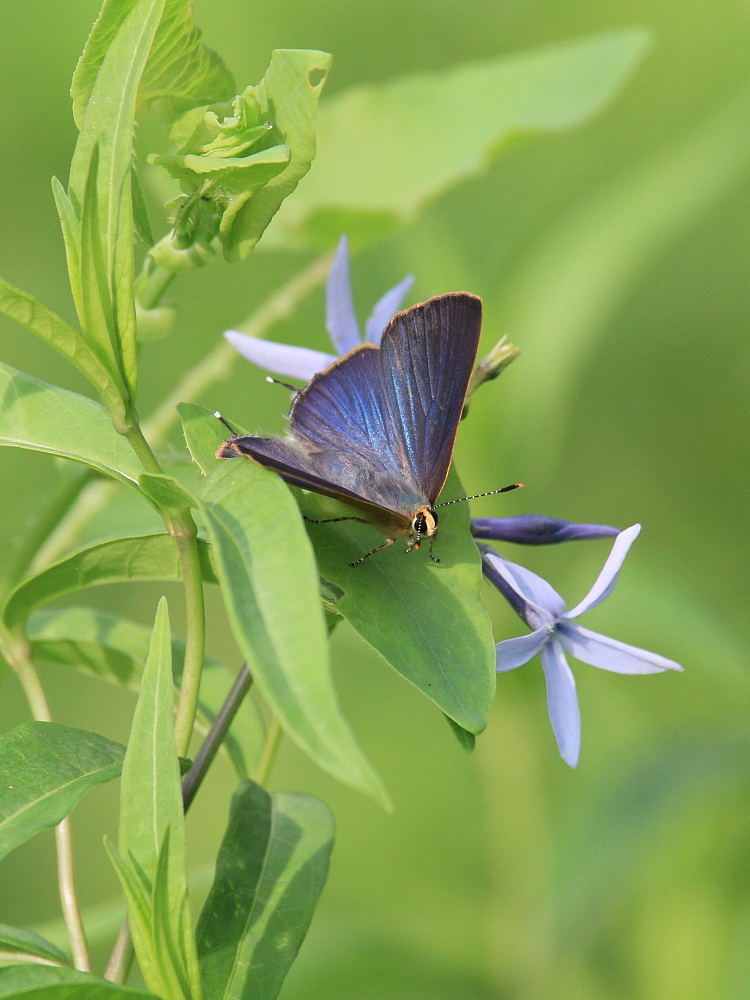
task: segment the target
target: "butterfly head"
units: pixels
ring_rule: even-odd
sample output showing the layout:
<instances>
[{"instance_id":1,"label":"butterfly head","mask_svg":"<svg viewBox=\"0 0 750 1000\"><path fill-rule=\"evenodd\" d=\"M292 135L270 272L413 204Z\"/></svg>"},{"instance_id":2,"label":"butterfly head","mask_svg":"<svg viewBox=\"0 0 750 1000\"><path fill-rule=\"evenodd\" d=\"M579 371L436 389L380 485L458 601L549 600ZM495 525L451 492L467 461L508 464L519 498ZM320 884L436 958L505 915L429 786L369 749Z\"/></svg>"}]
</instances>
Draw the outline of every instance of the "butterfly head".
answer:
<instances>
[{"instance_id":1,"label":"butterfly head","mask_svg":"<svg viewBox=\"0 0 750 1000\"><path fill-rule=\"evenodd\" d=\"M432 507L420 507L412 519L411 526L411 534L413 542L412 547L419 550L421 538L425 537L431 539L437 534L438 526L438 515Z\"/></svg>"}]
</instances>

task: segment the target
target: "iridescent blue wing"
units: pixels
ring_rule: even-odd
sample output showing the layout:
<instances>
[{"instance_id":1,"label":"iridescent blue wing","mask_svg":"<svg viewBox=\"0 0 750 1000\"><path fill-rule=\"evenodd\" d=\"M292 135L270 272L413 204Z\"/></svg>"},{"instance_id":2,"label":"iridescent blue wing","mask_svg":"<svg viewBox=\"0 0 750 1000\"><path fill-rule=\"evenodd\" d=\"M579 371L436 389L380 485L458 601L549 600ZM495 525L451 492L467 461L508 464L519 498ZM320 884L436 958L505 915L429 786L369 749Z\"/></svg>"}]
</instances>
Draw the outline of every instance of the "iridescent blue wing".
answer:
<instances>
[{"instance_id":1,"label":"iridescent blue wing","mask_svg":"<svg viewBox=\"0 0 750 1000\"><path fill-rule=\"evenodd\" d=\"M466 293L454 293L433 298L418 306L396 315L386 329L381 342L381 366L386 384L392 418L392 432L409 463L413 477L431 504L435 502L447 478L468 387L476 360L481 330L482 306L480 298Z\"/></svg>"},{"instance_id":2,"label":"iridescent blue wing","mask_svg":"<svg viewBox=\"0 0 750 1000\"><path fill-rule=\"evenodd\" d=\"M384 331L379 350L366 345L353 351L316 376L294 402L291 412L291 434L323 476L387 508L406 513L437 499L447 476L460 419L477 352L481 327L481 299L466 293L454 293L434 298L394 316Z\"/></svg>"},{"instance_id":3,"label":"iridescent blue wing","mask_svg":"<svg viewBox=\"0 0 750 1000\"><path fill-rule=\"evenodd\" d=\"M291 428L287 439L244 437L228 442L219 453L223 458L241 452L272 468L293 484L393 514L408 523L417 509L436 500L448 473L457 430L477 352L481 325L481 300L464 292L439 296L394 316L384 331L380 348L362 344L315 376L295 399L290 414Z\"/></svg>"}]
</instances>

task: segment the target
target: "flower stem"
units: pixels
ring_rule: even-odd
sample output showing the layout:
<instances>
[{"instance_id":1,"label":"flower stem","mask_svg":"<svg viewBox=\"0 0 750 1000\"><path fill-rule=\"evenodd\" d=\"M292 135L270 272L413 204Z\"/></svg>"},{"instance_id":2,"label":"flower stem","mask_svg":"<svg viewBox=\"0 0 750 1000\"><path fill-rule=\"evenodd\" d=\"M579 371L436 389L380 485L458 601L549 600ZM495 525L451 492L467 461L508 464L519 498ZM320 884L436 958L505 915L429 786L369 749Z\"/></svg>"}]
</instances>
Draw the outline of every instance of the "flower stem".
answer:
<instances>
[{"instance_id":1,"label":"flower stem","mask_svg":"<svg viewBox=\"0 0 750 1000\"><path fill-rule=\"evenodd\" d=\"M69 818L67 816L55 829L59 890L63 914L70 942L75 967L82 971L91 971L88 949L75 889L72 835ZM35 721L51 722L51 715L47 700L29 650L16 642L9 654L10 662L18 677Z\"/></svg>"}]
</instances>

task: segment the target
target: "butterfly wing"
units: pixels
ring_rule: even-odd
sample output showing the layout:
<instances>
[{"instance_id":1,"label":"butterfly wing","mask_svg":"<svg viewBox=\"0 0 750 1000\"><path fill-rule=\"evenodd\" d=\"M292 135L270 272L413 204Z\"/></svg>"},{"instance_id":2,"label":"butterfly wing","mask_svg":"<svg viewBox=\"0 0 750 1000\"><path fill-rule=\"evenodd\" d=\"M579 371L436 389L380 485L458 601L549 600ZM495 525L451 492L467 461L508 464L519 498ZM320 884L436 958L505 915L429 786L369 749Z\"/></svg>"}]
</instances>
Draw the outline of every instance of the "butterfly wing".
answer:
<instances>
[{"instance_id":1,"label":"butterfly wing","mask_svg":"<svg viewBox=\"0 0 750 1000\"><path fill-rule=\"evenodd\" d=\"M323 477L392 510L408 513L427 503L434 503L447 477L459 422L476 357L481 329L481 299L464 292L436 297L394 316L384 332L379 350L364 344L318 374L296 399L291 412L292 432Z\"/></svg>"},{"instance_id":2,"label":"butterfly wing","mask_svg":"<svg viewBox=\"0 0 750 1000\"><path fill-rule=\"evenodd\" d=\"M216 454L220 458L230 458L239 455L245 455L274 470L286 481L293 485L340 500L356 507L370 520L385 527L403 530L410 525L408 519L337 483L321 478L316 467L304 453L291 442L280 438L265 438L247 435L233 438L223 444Z\"/></svg>"}]
</instances>

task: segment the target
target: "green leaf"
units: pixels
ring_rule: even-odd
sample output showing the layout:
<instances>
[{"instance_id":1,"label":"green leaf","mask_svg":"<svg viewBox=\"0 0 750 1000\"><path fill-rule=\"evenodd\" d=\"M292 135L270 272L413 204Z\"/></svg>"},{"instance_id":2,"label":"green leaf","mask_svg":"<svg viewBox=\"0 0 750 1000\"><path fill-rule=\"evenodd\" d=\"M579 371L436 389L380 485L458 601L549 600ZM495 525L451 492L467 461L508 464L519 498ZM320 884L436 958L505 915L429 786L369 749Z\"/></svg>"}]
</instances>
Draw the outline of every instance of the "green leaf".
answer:
<instances>
[{"instance_id":1,"label":"green leaf","mask_svg":"<svg viewBox=\"0 0 750 1000\"><path fill-rule=\"evenodd\" d=\"M92 85L71 166L69 192L72 202L81 208L81 283L85 294L87 266L92 275L98 271L98 256L101 251L103 274L97 274L101 302L118 365L131 395L134 391L137 371L136 319L133 291L133 241L134 235L131 174L136 100L141 77L163 12L165 0L137 0L115 28ZM84 307L92 299L82 294ZM111 317L106 313L109 300L111 304ZM87 336L91 331L84 325Z\"/></svg>"},{"instance_id":2,"label":"green leaf","mask_svg":"<svg viewBox=\"0 0 750 1000\"><path fill-rule=\"evenodd\" d=\"M454 734L460 745L468 754L474 751L476 743L476 735L464 729L455 722L449 716L445 716Z\"/></svg>"},{"instance_id":3,"label":"green leaf","mask_svg":"<svg viewBox=\"0 0 750 1000\"><path fill-rule=\"evenodd\" d=\"M420 73L376 85L353 88L322 104L318 121L318 155L315 170L294 198L285 204L264 245L333 245L344 230L356 245L382 237L412 219L428 203L452 187L484 171L498 151L519 136L568 129L591 118L618 92L648 45L648 35L640 29L625 29L526 53L473 63L435 73Z\"/></svg>"},{"instance_id":4,"label":"green leaf","mask_svg":"<svg viewBox=\"0 0 750 1000\"><path fill-rule=\"evenodd\" d=\"M326 805L312 795L280 792L272 796L252 781L242 781L233 798L229 822L217 860L215 880L200 917L196 931L203 984L206 996L221 1000L275 1000L304 939L326 878L334 835L334 818Z\"/></svg>"},{"instance_id":5,"label":"green leaf","mask_svg":"<svg viewBox=\"0 0 750 1000\"><path fill-rule=\"evenodd\" d=\"M79 331L67 323L32 296L15 288L0 279L0 313L17 322L61 353L93 384L112 411L121 412L121 397L107 367L88 344Z\"/></svg>"},{"instance_id":6,"label":"green leaf","mask_svg":"<svg viewBox=\"0 0 750 1000\"><path fill-rule=\"evenodd\" d=\"M35 956L63 966L67 966L68 960L65 954L53 944L35 932L17 928L4 924L0 924L0 952L20 954Z\"/></svg>"},{"instance_id":7,"label":"green leaf","mask_svg":"<svg viewBox=\"0 0 750 1000\"><path fill-rule=\"evenodd\" d=\"M257 685L290 737L324 769L385 805L388 799L376 775L365 760L339 710L329 671L327 637L318 591L318 575L313 554L299 512L287 487L277 475L249 461L226 461L201 483L198 490L199 508L206 524L233 633Z\"/></svg>"},{"instance_id":8,"label":"green leaf","mask_svg":"<svg viewBox=\"0 0 750 1000\"><path fill-rule=\"evenodd\" d=\"M383 539L374 528L348 521L335 524L308 525L322 576L344 592L334 609L401 674L438 705L447 716L470 733L478 734L485 728L487 711L495 691L495 656L489 619L480 598L481 568L477 550L469 530L468 504L455 504L440 510L440 527L434 546L440 565L431 564L425 550L405 554L404 545L398 543L353 568L348 565ZM315 520L346 512L341 504L295 489L303 512ZM453 468L440 501L467 496Z\"/></svg>"},{"instance_id":9,"label":"green leaf","mask_svg":"<svg viewBox=\"0 0 750 1000\"><path fill-rule=\"evenodd\" d=\"M136 692L140 690L140 678L148 653L150 633L147 628L99 609L84 607L70 607L36 611L29 618L27 629L35 662L67 667L127 688ZM223 748L241 778L254 772L264 744L265 726L257 706L251 698L244 698L223 744ZM201 732L207 732L224 702L234 680L233 673L208 656L204 661L196 727ZM180 683L184 660L185 642L174 636L172 642L173 672L176 685Z\"/></svg>"},{"instance_id":10,"label":"green leaf","mask_svg":"<svg viewBox=\"0 0 750 1000\"><path fill-rule=\"evenodd\" d=\"M318 100L333 59L328 53L312 50L278 49L273 52L270 66L261 82L253 91L264 117L272 117L273 123L291 152L290 164L242 207L232 230L231 240L224 248L228 260L244 259L256 244L285 199L295 190L300 180L309 170L316 153L316 120Z\"/></svg>"},{"instance_id":11,"label":"green leaf","mask_svg":"<svg viewBox=\"0 0 750 1000\"><path fill-rule=\"evenodd\" d=\"M153 994L109 982L96 976L70 969L41 966L23 965L0 969L0 1000L11 1000L11 998L28 996L30 1000L153 1000Z\"/></svg>"},{"instance_id":12,"label":"green leaf","mask_svg":"<svg viewBox=\"0 0 750 1000\"><path fill-rule=\"evenodd\" d=\"M222 460L216 458L215 452L226 438L226 430L209 410L197 404L189 403L181 403L176 407L180 417L187 446L194 461L206 476L220 465Z\"/></svg>"},{"instance_id":13,"label":"green leaf","mask_svg":"<svg viewBox=\"0 0 750 1000\"><path fill-rule=\"evenodd\" d=\"M22 581L10 595L3 610L3 622L8 631L18 634L22 631L29 614L35 609L53 600L89 586L111 583L147 580L181 580L181 568L176 545L169 534L160 533L131 536L104 541L81 549L37 574ZM210 564L208 545L199 538L198 545L204 582L217 582Z\"/></svg>"},{"instance_id":14,"label":"green leaf","mask_svg":"<svg viewBox=\"0 0 750 1000\"><path fill-rule=\"evenodd\" d=\"M44 829L54 826L66 817L92 786L118 777L125 752L122 746L94 733L46 722L28 722L0 736L0 858Z\"/></svg>"},{"instance_id":15,"label":"green leaf","mask_svg":"<svg viewBox=\"0 0 750 1000\"><path fill-rule=\"evenodd\" d=\"M174 738L174 698L169 621L166 601L163 597L159 605L122 773L118 855L113 856L126 893L133 940L141 971L149 988L168 1000L200 998L200 981L194 939L188 913L183 811L179 765Z\"/></svg>"},{"instance_id":16,"label":"green leaf","mask_svg":"<svg viewBox=\"0 0 750 1000\"><path fill-rule=\"evenodd\" d=\"M169 122L189 108L231 98L235 91L234 81L218 55L200 42L200 32L193 25L192 0L167 0L138 91L138 113L154 103L160 116ZM81 128L87 104L98 72L113 38L125 18L134 6L135 0L106 0L89 37L75 72L71 89L74 116L77 126Z\"/></svg>"},{"instance_id":17,"label":"green leaf","mask_svg":"<svg viewBox=\"0 0 750 1000\"><path fill-rule=\"evenodd\" d=\"M97 471L125 482L139 490L138 479L142 468L127 440L115 431L106 410L91 399L38 380L0 362L0 444L44 452L85 464Z\"/></svg>"},{"instance_id":18,"label":"green leaf","mask_svg":"<svg viewBox=\"0 0 750 1000\"><path fill-rule=\"evenodd\" d=\"M169 515L175 515L181 513L187 508L193 507L197 504L191 493L176 480L170 476L147 473L142 473L139 477L139 483L143 491L152 501L159 510Z\"/></svg>"},{"instance_id":19,"label":"green leaf","mask_svg":"<svg viewBox=\"0 0 750 1000\"><path fill-rule=\"evenodd\" d=\"M134 165L131 170L132 203L133 211L133 222L136 234L148 248L155 242L151 228L146 200Z\"/></svg>"}]
</instances>

